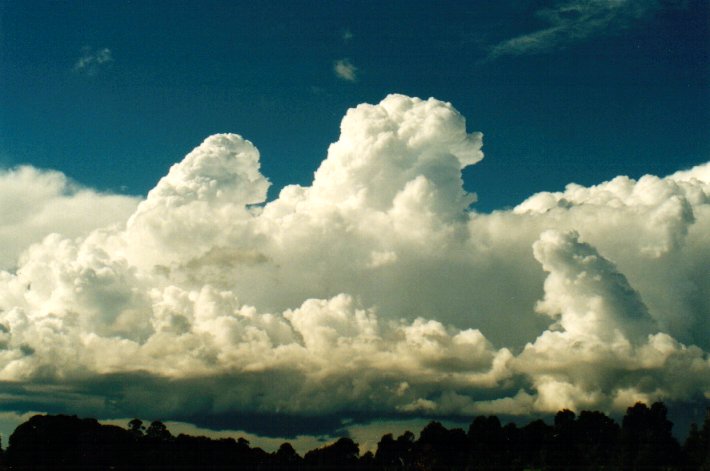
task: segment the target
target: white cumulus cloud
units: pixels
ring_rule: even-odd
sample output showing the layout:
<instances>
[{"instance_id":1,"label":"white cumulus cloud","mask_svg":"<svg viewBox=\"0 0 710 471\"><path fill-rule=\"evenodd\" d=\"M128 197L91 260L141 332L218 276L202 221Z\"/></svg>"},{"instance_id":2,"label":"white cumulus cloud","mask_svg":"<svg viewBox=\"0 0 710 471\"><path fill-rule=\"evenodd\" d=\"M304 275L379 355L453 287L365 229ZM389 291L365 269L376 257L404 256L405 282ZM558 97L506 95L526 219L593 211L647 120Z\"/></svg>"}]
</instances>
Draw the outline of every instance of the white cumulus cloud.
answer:
<instances>
[{"instance_id":1,"label":"white cumulus cloud","mask_svg":"<svg viewBox=\"0 0 710 471\"><path fill-rule=\"evenodd\" d=\"M50 235L26 249L15 270L0 273L0 379L14 389L0 400L0 408L44 407L103 417L150 416L209 424L248 417L253 429L287 418L318 417L323 427L339 428L342 413L364 420L382 415L418 416L548 412L563 407L622 408L630 398L687 400L710 395L710 342L704 334L710 326L709 267L710 183L707 164L666 177L618 178L588 188L570 184L564 192L535 194L512 210L480 215L470 208L476 197L463 189L461 170L482 160L482 134L468 131L466 121L449 103L392 95L375 105L363 104L346 112L340 134L308 186L287 185L273 201L266 201L269 180L260 173L259 153L253 144L235 133L210 136L170 170L130 215L115 218L123 223L68 236ZM68 394L55 396L57 384Z\"/></svg>"},{"instance_id":2,"label":"white cumulus cloud","mask_svg":"<svg viewBox=\"0 0 710 471\"><path fill-rule=\"evenodd\" d=\"M139 200L131 197L101 193L81 186L71 181L62 172L42 170L29 166L21 166L16 168L0 170L0 212L2 219L0 226L0 244L4 248L0 253L0 268L9 269L16 265L19 254L33 243L39 242L46 236L55 232L69 238L85 235L94 229L117 222L125 224L125 219L134 212Z\"/></svg>"}]
</instances>

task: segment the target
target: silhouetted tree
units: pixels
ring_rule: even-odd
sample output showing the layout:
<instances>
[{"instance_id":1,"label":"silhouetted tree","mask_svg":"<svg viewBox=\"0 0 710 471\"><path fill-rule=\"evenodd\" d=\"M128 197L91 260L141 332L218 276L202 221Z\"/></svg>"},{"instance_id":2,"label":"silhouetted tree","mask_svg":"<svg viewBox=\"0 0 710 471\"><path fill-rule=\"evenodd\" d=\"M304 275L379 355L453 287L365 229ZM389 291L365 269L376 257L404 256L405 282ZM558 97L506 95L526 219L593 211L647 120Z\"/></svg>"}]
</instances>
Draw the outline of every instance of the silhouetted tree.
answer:
<instances>
[{"instance_id":1,"label":"silhouetted tree","mask_svg":"<svg viewBox=\"0 0 710 471\"><path fill-rule=\"evenodd\" d=\"M388 433L383 436L378 443L376 452L374 458L376 464L382 468L387 470L390 469L397 469L404 464L403 458L400 456L400 452L398 448L397 443L394 439L392 434Z\"/></svg>"},{"instance_id":2,"label":"silhouetted tree","mask_svg":"<svg viewBox=\"0 0 710 471\"><path fill-rule=\"evenodd\" d=\"M508 441L500 422L496 416L477 416L468 428L469 454L468 461L471 465L473 469L481 470L498 469L509 465L511 456Z\"/></svg>"},{"instance_id":3,"label":"silhouetted tree","mask_svg":"<svg viewBox=\"0 0 710 471\"><path fill-rule=\"evenodd\" d=\"M688 469L694 471L710 471L710 408L708 408L702 428L699 430L697 424L693 423L683 448L687 466Z\"/></svg>"},{"instance_id":4,"label":"silhouetted tree","mask_svg":"<svg viewBox=\"0 0 710 471\"><path fill-rule=\"evenodd\" d=\"M553 431L552 427L548 425L543 421L538 419L521 428L518 443L520 451L520 458L525 467L530 468L541 468L546 465L547 457L547 452L546 445L550 442Z\"/></svg>"},{"instance_id":5,"label":"silhouetted tree","mask_svg":"<svg viewBox=\"0 0 710 471\"><path fill-rule=\"evenodd\" d=\"M568 409L564 409L555 415L552 435L549 442L545 444L547 450L546 457L547 465L552 469L566 469L579 463L577 444L578 440L576 422L575 424L576 414Z\"/></svg>"},{"instance_id":6,"label":"silhouetted tree","mask_svg":"<svg viewBox=\"0 0 710 471\"><path fill-rule=\"evenodd\" d=\"M406 432L396 439L390 434L383 435L375 454L368 452L360 456L358 445L349 438L342 438L331 444L308 452L302 459L289 443L282 444L276 452L269 454L244 439L196 437L183 434L174 437L162 422L154 420L146 430L139 419L131 420L126 429L72 416L36 416L19 426L11 436L5 456L7 469L22 470L80 469L85 470L130 470L159 469L264 471L295 471L347 469L369 471L461 471L494 470L519 471L530 469L545 471L568 470L619 470L710 471L710 413L701 427L693 426L682 450L672 435L672 424L667 418L667 410L661 402L648 407L640 403L628 408L621 427L601 412L581 411L578 416L570 410L559 411L552 426L538 419L521 428L512 423L502 427L497 416L475 417L466 433L458 428L449 430L438 422L430 422L415 441L414 433Z\"/></svg>"},{"instance_id":7,"label":"silhouetted tree","mask_svg":"<svg viewBox=\"0 0 710 471\"><path fill-rule=\"evenodd\" d=\"M616 451L619 434L619 426L615 421L601 412L595 411L582 411L577 419L576 426L576 442L578 463L587 469L592 470L607 468L612 465Z\"/></svg>"},{"instance_id":8,"label":"silhouetted tree","mask_svg":"<svg viewBox=\"0 0 710 471\"><path fill-rule=\"evenodd\" d=\"M172 435L164 424L160 421L156 420L156 421L151 422L145 433L145 435L148 439L162 441L166 441L172 438Z\"/></svg>"},{"instance_id":9,"label":"silhouetted tree","mask_svg":"<svg viewBox=\"0 0 710 471\"><path fill-rule=\"evenodd\" d=\"M465 432L461 429L447 430L440 422L432 421L421 431L419 439L413 445L412 462L416 468L430 470L445 470L462 469L466 466L468 440Z\"/></svg>"},{"instance_id":10,"label":"silhouetted tree","mask_svg":"<svg viewBox=\"0 0 710 471\"><path fill-rule=\"evenodd\" d=\"M511 471L516 471L523 470L526 466L527 462L523 456L522 451L522 442L523 432L513 423L507 423L502 429L503 436L506 444L506 455L504 459L502 467Z\"/></svg>"},{"instance_id":11,"label":"silhouetted tree","mask_svg":"<svg viewBox=\"0 0 710 471\"><path fill-rule=\"evenodd\" d=\"M638 403L628 408L622 423L619 452L620 456L620 463L625 470L653 469L664 469L668 467L677 466L680 462L680 448L678 443L672 435L672 423L666 419L667 410L662 403L656 402L649 409L644 403Z\"/></svg>"},{"instance_id":12,"label":"silhouetted tree","mask_svg":"<svg viewBox=\"0 0 710 471\"><path fill-rule=\"evenodd\" d=\"M415 436L411 431L406 431L395 440L391 434L387 434L382 437L378 445L374 458L375 465L382 469L386 470L407 469L411 465L413 458L413 449L415 442Z\"/></svg>"},{"instance_id":13,"label":"silhouetted tree","mask_svg":"<svg viewBox=\"0 0 710 471\"><path fill-rule=\"evenodd\" d=\"M377 469L376 468L374 455L371 451L367 451L359 458L357 467L361 470L366 471Z\"/></svg>"},{"instance_id":14,"label":"silhouetted tree","mask_svg":"<svg viewBox=\"0 0 710 471\"><path fill-rule=\"evenodd\" d=\"M145 428L143 425L143 421L137 418L133 418L128 424L128 429L134 437L139 438L144 435Z\"/></svg>"},{"instance_id":15,"label":"silhouetted tree","mask_svg":"<svg viewBox=\"0 0 710 471\"><path fill-rule=\"evenodd\" d=\"M310 467L322 469L334 469L353 468L358 464L359 450L359 446L349 438L341 438L334 443L318 449L307 452L304 457L304 463Z\"/></svg>"},{"instance_id":16,"label":"silhouetted tree","mask_svg":"<svg viewBox=\"0 0 710 471\"><path fill-rule=\"evenodd\" d=\"M71 469L112 466L125 464L133 441L129 432L119 427L105 425L101 425L94 419L80 419L75 416L42 416L38 415L17 427L11 436L7 454L8 464L14 469L53 469L58 468Z\"/></svg>"},{"instance_id":17,"label":"silhouetted tree","mask_svg":"<svg viewBox=\"0 0 710 471\"><path fill-rule=\"evenodd\" d=\"M297 469L303 464L303 458L298 454L290 443L287 442L280 445L279 449L273 454L273 462L276 469Z\"/></svg>"}]
</instances>

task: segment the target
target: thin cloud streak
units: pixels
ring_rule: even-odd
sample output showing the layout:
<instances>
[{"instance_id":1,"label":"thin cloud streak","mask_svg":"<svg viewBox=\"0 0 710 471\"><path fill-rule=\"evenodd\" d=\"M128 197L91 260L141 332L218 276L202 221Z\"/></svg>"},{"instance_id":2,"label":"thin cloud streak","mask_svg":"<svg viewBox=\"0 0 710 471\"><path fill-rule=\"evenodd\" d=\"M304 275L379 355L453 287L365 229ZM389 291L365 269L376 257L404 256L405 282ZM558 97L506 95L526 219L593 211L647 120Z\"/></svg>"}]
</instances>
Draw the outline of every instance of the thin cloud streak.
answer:
<instances>
[{"instance_id":1,"label":"thin cloud streak","mask_svg":"<svg viewBox=\"0 0 710 471\"><path fill-rule=\"evenodd\" d=\"M548 22L551 26L530 33L505 40L491 47L487 59L493 59L508 55L518 55L542 53L552 50L563 48L575 42L584 40L590 37L623 27L636 20L656 7L656 2L652 0L573 0L560 3L553 7L541 9L536 12L536 16Z\"/></svg>"}]
</instances>

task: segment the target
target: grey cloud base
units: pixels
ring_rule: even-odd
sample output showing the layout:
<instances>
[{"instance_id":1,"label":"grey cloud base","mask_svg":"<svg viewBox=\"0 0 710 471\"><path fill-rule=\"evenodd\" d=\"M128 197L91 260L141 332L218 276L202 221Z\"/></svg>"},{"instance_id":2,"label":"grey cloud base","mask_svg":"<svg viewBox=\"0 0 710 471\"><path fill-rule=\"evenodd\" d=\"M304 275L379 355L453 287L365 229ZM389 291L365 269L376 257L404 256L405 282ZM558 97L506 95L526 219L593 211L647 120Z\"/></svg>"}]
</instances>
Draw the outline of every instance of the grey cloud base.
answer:
<instances>
[{"instance_id":1,"label":"grey cloud base","mask_svg":"<svg viewBox=\"0 0 710 471\"><path fill-rule=\"evenodd\" d=\"M17 270L0 272L0 381L13 386L0 400L0 408L21 410L37 407L107 418L139 415L226 425L219 421L263 417L259 430L270 434L268 423L294 424L286 434L333 428L339 419L408 416L530 415L568 408L619 410L638 400L690 401L710 397L710 285L706 267L710 265L710 163L663 178L646 176L636 181L623 177L588 188L570 184L564 192L536 194L512 210L483 215L469 209L476 196L464 192L460 170L483 159L481 133L467 133L465 120L449 103L391 95L376 105L362 105L348 111L341 124L341 135L307 187L287 186L274 201L265 201L269 182L259 171L259 152L250 142L235 134L213 135L174 166L125 221L68 238L55 233L28 247L18 258Z\"/></svg>"}]
</instances>

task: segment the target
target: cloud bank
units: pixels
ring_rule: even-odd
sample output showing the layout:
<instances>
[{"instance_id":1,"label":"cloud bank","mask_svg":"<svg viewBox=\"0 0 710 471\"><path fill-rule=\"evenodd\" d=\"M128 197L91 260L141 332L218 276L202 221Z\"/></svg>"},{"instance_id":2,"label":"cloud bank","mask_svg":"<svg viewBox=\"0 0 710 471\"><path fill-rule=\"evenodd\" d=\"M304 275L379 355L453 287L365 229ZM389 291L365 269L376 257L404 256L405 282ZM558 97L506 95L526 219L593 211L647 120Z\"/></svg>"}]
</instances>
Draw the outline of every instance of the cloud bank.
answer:
<instances>
[{"instance_id":1,"label":"cloud bank","mask_svg":"<svg viewBox=\"0 0 710 471\"><path fill-rule=\"evenodd\" d=\"M134 212L139 201L138 198L100 193L81 186L73 182L60 172L37 169L29 166L22 166L12 169L0 170L0 212L2 219L0 226L0 245L3 249L0 253L0 269L12 269L18 263L18 255L33 243L39 242L50 233L57 232L66 237L72 238L85 235L93 230L126 218Z\"/></svg>"},{"instance_id":2,"label":"cloud bank","mask_svg":"<svg viewBox=\"0 0 710 471\"><path fill-rule=\"evenodd\" d=\"M116 214L116 224L74 238L51 234L21 253L16 270L0 272L0 378L6 388L0 406L7 410L63 410L100 417L148 416L277 434L274 424L292 434L336 429L344 418L362 421L378 417L464 416L481 413L525 415L567 408L620 409L639 399L691 400L710 396L710 296L710 240L710 163L665 177L617 178L589 188L571 184L563 192L534 194L512 210L480 214L470 208L476 197L463 190L461 170L483 159L481 134L467 132L465 119L448 103L391 95L376 105L363 104L346 112L339 140L331 145L310 186L287 185L273 201L266 201L269 180L260 173L259 153L252 143L233 133L210 136L168 172L128 218ZM0 179L3 192L15 179Z\"/></svg>"}]
</instances>

